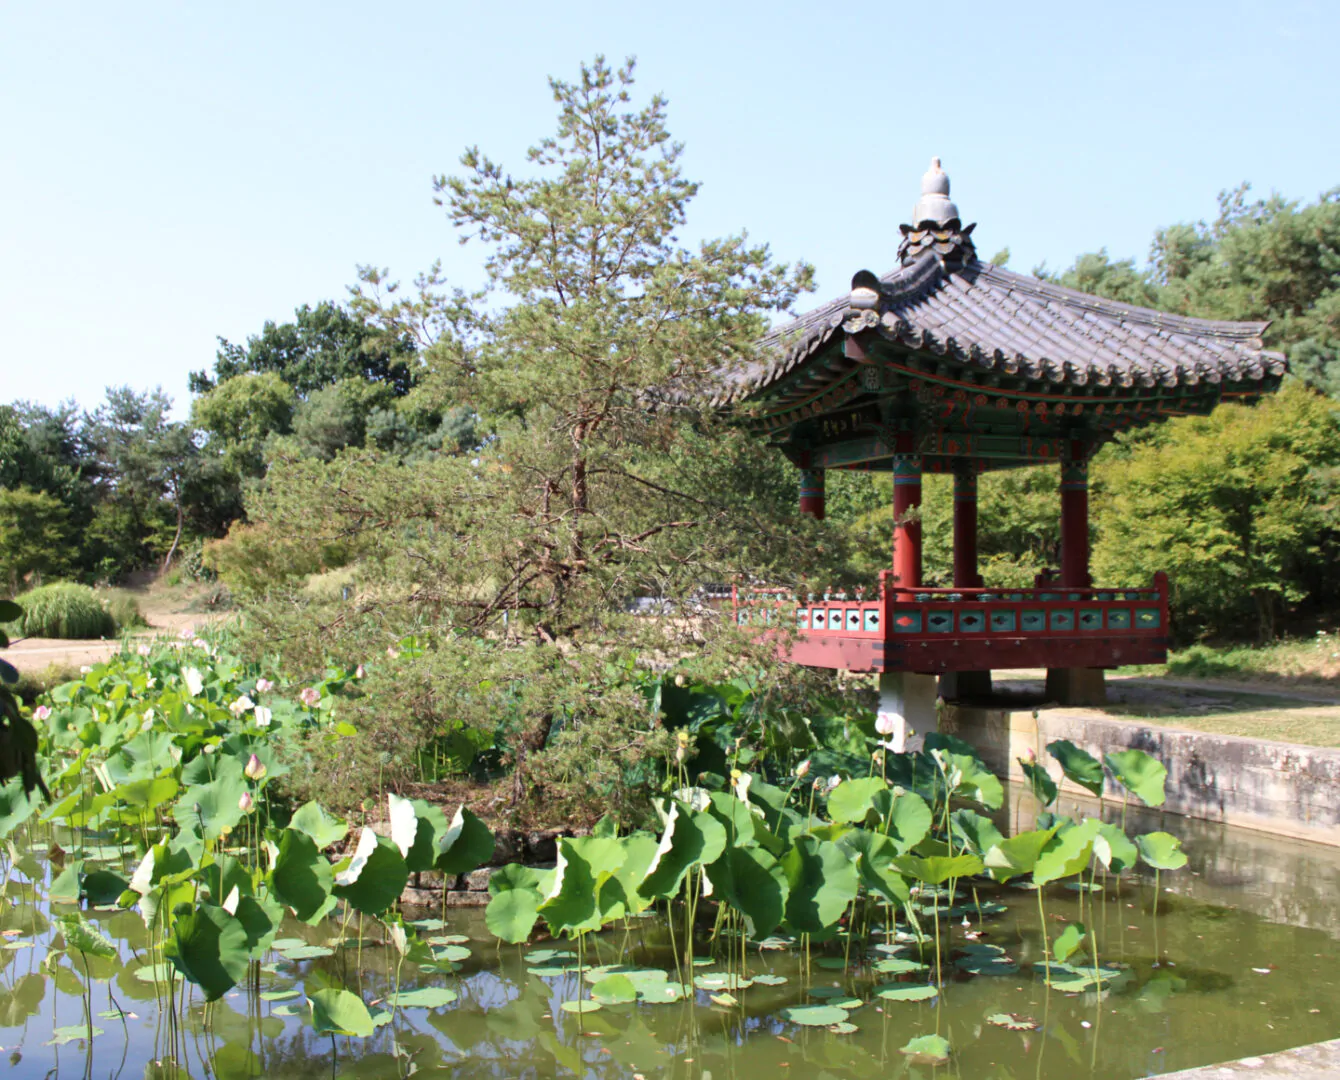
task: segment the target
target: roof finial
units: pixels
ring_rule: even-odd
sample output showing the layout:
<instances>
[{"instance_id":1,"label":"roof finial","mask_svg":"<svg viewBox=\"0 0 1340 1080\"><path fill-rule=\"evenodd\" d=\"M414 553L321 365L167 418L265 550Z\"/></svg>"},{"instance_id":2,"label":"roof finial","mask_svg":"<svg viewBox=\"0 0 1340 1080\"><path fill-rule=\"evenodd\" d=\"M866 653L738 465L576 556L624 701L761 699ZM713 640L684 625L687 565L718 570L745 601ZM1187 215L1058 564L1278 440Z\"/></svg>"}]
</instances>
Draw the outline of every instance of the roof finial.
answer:
<instances>
[{"instance_id":1,"label":"roof finial","mask_svg":"<svg viewBox=\"0 0 1340 1080\"><path fill-rule=\"evenodd\" d=\"M914 206L912 221L914 227L926 222L941 226L959 218L958 207L949 199L950 183L949 178L942 168L940 158L932 157L929 170L923 175L921 185L921 197Z\"/></svg>"}]
</instances>

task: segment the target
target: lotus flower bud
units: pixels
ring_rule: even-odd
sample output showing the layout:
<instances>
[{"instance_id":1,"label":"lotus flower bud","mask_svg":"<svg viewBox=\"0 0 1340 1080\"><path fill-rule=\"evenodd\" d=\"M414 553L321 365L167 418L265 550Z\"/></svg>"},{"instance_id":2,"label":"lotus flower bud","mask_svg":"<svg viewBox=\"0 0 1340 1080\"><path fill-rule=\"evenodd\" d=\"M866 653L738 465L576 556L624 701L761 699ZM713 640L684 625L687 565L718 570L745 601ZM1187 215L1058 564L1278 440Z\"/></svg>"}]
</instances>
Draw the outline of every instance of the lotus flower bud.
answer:
<instances>
[{"instance_id":1,"label":"lotus flower bud","mask_svg":"<svg viewBox=\"0 0 1340 1080\"><path fill-rule=\"evenodd\" d=\"M268 771L266 767L260 760L257 755L252 754L249 759L244 771L245 776L252 781L259 781L264 778Z\"/></svg>"},{"instance_id":2,"label":"lotus flower bud","mask_svg":"<svg viewBox=\"0 0 1340 1080\"><path fill-rule=\"evenodd\" d=\"M810 760L806 759L795 767L794 774L797 779L802 779L809 773L811 765Z\"/></svg>"},{"instance_id":3,"label":"lotus flower bud","mask_svg":"<svg viewBox=\"0 0 1340 1080\"><path fill-rule=\"evenodd\" d=\"M366 671L364 665L360 664L356 666L354 678L360 680L366 677Z\"/></svg>"},{"instance_id":4,"label":"lotus flower bud","mask_svg":"<svg viewBox=\"0 0 1340 1080\"><path fill-rule=\"evenodd\" d=\"M258 678L256 684L256 690L260 693L264 693L273 690L274 686L273 682L264 678Z\"/></svg>"},{"instance_id":5,"label":"lotus flower bud","mask_svg":"<svg viewBox=\"0 0 1340 1080\"><path fill-rule=\"evenodd\" d=\"M306 706L310 708L316 706L320 700L321 696L320 691L314 687L306 687L300 693L299 697L301 702Z\"/></svg>"},{"instance_id":6,"label":"lotus flower bud","mask_svg":"<svg viewBox=\"0 0 1340 1080\"><path fill-rule=\"evenodd\" d=\"M875 729L877 733L886 737L894 734L897 726L897 717L889 713L879 712L875 721Z\"/></svg>"},{"instance_id":7,"label":"lotus flower bud","mask_svg":"<svg viewBox=\"0 0 1340 1080\"><path fill-rule=\"evenodd\" d=\"M51 714L50 708L45 705L39 705L33 711L33 719L40 721L44 721L48 719Z\"/></svg>"},{"instance_id":8,"label":"lotus flower bud","mask_svg":"<svg viewBox=\"0 0 1340 1080\"><path fill-rule=\"evenodd\" d=\"M254 809L255 801L251 793L248 791L243 793L238 802L239 809L246 813L250 813Z\"/></svg>"},{"instance_id":9,"label":"lotus flower bud","mask_svg":"<svg viewBox=\"0 0 1340 1080\"><path fill-rule=\"evenodd\" d=\"M685 745L681 744L676 748L675 755L675 759L676 763L681 764L684 762L686 755Z\"/></svg>"}]
</instances>

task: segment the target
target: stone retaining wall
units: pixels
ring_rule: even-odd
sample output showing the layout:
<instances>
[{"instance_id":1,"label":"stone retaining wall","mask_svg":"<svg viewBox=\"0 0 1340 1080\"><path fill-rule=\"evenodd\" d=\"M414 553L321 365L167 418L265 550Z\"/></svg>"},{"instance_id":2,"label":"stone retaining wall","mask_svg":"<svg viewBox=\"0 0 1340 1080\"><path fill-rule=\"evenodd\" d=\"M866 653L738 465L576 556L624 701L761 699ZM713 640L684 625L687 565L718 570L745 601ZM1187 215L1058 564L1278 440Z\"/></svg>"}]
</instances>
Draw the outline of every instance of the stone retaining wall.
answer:
<instances>
[{"instance_id":1,"label":"stone retaining wall","mask_svg":"<svg viewBox=\"0 0 1340 1080\"><path fill-rule=\"evenodd\" d=\"M974 745L985 763L1001 776L1025 783L1018 759L1032 749L1054 778L1060 780L1060 768L1044 749L1051 740L1067 739L1098 757L1110 751L1139 747L1160 760L1169 769L1166 810L1177 814L1340 847L1340 751L1142 724L1110 718L1069 715L1056 709L1038 713L950 706L943 711L940 728ZM1065 781L1063 791L1073 793L1080 791ZM1120 789L1112 786L1107 794L1120 798Z\"/></svg>"}]
</instances>

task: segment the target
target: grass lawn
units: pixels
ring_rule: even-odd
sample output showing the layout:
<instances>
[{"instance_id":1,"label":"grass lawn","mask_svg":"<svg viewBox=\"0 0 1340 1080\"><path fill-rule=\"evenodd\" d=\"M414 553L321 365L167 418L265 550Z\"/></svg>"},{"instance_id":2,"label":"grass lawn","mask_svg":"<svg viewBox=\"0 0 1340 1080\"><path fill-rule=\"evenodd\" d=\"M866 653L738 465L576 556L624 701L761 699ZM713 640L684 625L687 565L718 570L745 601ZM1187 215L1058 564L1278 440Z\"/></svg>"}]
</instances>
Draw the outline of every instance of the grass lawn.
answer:
<instances>
[{"instance_id":1,"label":"grass lawn","mask_svg":"<svg viewBox=\"0 0 1340 1080\"><path fill-rule=\"evenodd\" d=\"M1097 713L1147 723L1187 728L1206 732L1329 747L1340 747L1340 706L1278 694L1235 692L1230 686L1192 689L1160 684L1155 680L1131 681L1112 678L1109 683L1109 704Z\"/></svg>"}]
</instances>

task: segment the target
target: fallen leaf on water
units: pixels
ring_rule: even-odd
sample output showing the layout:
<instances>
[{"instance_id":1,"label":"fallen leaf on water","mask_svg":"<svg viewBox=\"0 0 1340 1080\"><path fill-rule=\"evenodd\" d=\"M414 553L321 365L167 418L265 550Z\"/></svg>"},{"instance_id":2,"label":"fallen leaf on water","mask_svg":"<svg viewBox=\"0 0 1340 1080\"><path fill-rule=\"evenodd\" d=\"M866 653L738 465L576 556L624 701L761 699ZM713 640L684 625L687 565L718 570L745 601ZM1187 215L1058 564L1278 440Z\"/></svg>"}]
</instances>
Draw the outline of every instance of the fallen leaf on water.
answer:
<instances>
[{"instance_id":1,"label":"fallen leaf on water","mask_svg":"<svg viewBox=\"0 0 1340 1080\"><path fill-rule=\"evenodd\" d=\"M1255 968L1255 967L1251 969L1258 974L1267 974L1271 973L1271 968Z\"/></svg>"}]
</instances>

